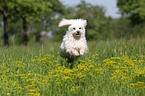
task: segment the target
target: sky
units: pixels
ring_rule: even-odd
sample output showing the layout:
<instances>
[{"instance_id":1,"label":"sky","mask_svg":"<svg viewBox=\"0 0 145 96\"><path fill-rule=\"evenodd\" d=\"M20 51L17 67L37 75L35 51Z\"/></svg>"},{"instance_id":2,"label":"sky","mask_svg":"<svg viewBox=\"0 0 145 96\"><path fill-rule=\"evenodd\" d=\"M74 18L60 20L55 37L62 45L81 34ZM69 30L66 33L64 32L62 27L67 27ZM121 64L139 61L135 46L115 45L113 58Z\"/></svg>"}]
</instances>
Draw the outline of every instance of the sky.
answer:
<instances>
[{"instance_id":1,"label":"sky","mask_svg":"<svg viewBox=\"0 0 145 96\"><path fill-rule=\"evenodd\" d=\"M119 9L117 7L117 0L85 0L87 3L91 3L93 5L100 5L105 7L107 11L106 12L106 16L111 16L113 18L118 18L122 15L119 14ZM64 5L71 6L76 5L80 3L80 0L60 0Z\"/></svg>"}]
</instances>

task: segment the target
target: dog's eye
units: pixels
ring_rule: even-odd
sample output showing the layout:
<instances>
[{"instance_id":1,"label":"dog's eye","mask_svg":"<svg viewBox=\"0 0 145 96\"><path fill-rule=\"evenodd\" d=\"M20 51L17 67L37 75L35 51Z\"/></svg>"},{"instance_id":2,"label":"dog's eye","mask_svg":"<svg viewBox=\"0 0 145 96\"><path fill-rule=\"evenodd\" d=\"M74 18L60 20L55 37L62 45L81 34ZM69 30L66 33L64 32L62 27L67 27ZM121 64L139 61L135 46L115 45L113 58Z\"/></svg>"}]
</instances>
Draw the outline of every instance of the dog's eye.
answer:
<instances>
[{"instance_id":1,"label":"dog's eye","mask_svg":"<svg viewBox=\"0 0 145 96\"><path fill-rule=\"evenodd\" d=\"M77 28L72 28L75 30Z\"/></svg>"},{"instance_id":2,"label":"dog's eye","mask_svg":"<svg viewBox=\"0 0 145 96\"><path fill-rule=\"evenodd\" d=\"M81 29L81 28L82 27L78 28Z\"/></svg>"}]
</instances>

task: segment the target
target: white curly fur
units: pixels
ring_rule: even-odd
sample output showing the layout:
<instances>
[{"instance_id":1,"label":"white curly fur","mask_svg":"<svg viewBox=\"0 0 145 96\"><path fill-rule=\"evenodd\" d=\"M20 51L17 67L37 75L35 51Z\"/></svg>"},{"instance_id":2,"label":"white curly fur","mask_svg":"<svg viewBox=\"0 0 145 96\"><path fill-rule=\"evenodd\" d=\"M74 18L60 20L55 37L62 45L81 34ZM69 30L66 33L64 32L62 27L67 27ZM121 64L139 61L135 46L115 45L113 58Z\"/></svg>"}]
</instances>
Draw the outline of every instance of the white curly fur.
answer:
<instances>
[{"instance_id":1,"label":"white curly fur","mask_svg":"<svg viewBox=\"0 0 145 96\"><path fill-rule=\"evenodd\" d=\"M73 60L80 56L85 54L85 52L86 54L88 50L87 43L85 35L85 28L87 24L87 21L82 19L72 19L66 20L68 19L62 19L64 20L60 21L59 26L60 27L64 26L69 25L68 30L63 38L63 40L60 47L60 55L63 57L68 59L69 60Z\"/></svg>"}]
</instances>

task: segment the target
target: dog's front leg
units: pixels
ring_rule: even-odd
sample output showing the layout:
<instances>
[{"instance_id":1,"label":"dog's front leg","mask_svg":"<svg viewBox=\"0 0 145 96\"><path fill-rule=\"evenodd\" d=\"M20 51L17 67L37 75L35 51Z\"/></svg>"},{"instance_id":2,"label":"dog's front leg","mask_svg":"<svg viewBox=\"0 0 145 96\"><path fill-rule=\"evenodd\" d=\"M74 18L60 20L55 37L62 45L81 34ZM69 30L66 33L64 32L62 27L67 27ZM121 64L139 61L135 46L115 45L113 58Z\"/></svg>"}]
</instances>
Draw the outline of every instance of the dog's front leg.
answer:
<instances>
[{"instance_id":1,"label":"dog's front leg","mask_svg":"<svg viewBox=\"0 0 145 96\"><path fill-rule=\"evenodd\" d=\"M84 55L85 52L82 48L80 51L80 55Z\"/></svg>"},{"instance_id":2,"label":"dog's front leg","mask_svg":"<svg viewBox=\"0 0 145 96\"><path fill-rule=\"evenodd\" d=\"M79 56L80 55L78 51L74 49L70 49L72 50L67 50L67 51L70 55Z\"/></svg>"}]
</instances>

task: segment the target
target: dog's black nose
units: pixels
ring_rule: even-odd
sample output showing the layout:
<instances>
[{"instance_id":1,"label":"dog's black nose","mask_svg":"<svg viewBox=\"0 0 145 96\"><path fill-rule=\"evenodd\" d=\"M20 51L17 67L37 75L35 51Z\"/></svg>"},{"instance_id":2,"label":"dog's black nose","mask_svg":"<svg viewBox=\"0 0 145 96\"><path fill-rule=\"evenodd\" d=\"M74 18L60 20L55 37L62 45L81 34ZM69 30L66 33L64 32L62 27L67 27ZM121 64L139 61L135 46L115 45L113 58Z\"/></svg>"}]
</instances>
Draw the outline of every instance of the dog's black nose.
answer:
<instances>
[{"instance_id":1,"label":"dog's black nose","mask_svg":"<svg viewBox=\"0 0 145 96\"><path fill-rule=\"evenodd\" d=\"M80 31L77 31L77 34L80 34Z\"/></svg>"}]
</instances>

